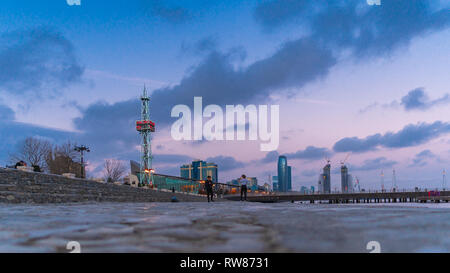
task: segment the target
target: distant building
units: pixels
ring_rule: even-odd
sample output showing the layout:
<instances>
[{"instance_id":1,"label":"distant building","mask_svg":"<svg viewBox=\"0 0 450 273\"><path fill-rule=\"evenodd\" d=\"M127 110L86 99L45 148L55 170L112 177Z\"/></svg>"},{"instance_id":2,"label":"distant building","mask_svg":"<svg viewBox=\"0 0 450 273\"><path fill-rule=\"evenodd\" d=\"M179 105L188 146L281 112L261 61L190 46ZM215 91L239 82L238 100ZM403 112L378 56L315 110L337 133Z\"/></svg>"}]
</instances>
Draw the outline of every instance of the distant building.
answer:
<instances>
[{"instance_id":1,"label":"distant building","mask_svg":"<svg viewBox=\"0 0 450 273\"><path fill-rule=\"evenodd\" d=\"M195 160L190 164L182 165L180 168L180 176L183 178L197 180L206 180L208 176L211 176L213 182L218 182L218 165L214 163L208 163L204 161L200 160Z\"/></svg>"},{"instance_id":2,"label":"distant building","mask_svg":"<svg viewBox=\"0 0 450 273\"><path fill-rule=\"evenodd\" d=\"M281 192L287 192L289 189L289 170L286 156L280 156L278 162L278 191Z\"/></svg>"},{"instance_id":3,"label":"distant building","mask_svg":"<svg viewBox=\"0 0 450 273\"><path fill-rule=\"evenodd\" d=\"M302 194L309 194L309 189L307 187L303 186L301 186L300 191Z\"/></svg>"},{"instance_id":4,"label":"distant building","mask_svg":"<svg viewBox=\"0 0 450 273\"><path fill-rule=\"evenodd\" d=\"M140 169L140 164L138 162L131 160L130 163L131 174L132 174L139 177Z\"/></svg>"},{"instance_id":5,"label":"distant building","mask_svg":"<svg viewBox=\"0 0 450 273\"><path fill-rule=\"evenodd\" d=\"M291 166L288 166L288 180L287 191L292 191L292 170Z\"/></svg>"},{"instance_id":6,"label":"distant building","mask_svg":"<svg viewBox=\"0 0 450 273\"><path fill-rule=\"evenodd\" d=\"M255 177L247 177L248 182L247 186L248 190L253 191L265 191L265 186L267 183L263 186L259 186L258 183L258 179ZM241 184L239 181L239 179L234 179L232 180L227 182L227 184L235 186L241 186Z\"/></svg>"},{"instance_id":7,"label":"distant building","mask_svg":"<svg viewBox=\"0 0 450 273\"><path fill-rule=\"evenodd\" d=\"M311 186L310 192L313 193L315 193L315 187L313 186Z\"/></svg>"},{"instance_id":8,"label":"distant building","mask_svg":"<svg viewBox=\"0 0 450 273\"><path fill-rule=\"evenodd\" d=\"M271 187L270 184L266 183L263 185L265 191L267 192L271 191Z\"/></svg>"},{"instance_id":9,"label":"distant building","mask_svg":"<svg viewBox=\"0 0 450 273\"><path fill-rule=\"evenodd\" d=\"M257 191L258 189L258 181L256 177L248 177L247 180L249 180L249 184L246 186L252 191Z\"/></svg>"},{"instance_id":10,"label":"distant building","mask_svg":"<svg viewBox=\"0 0 450 273\"><path fill-rule=\"evenodd\" d=\"M272 188L274 192L279 191L278 186L278 176L273 176L272 178L273 186Z\"/></svg>"},{"instance_id":11,"label":"distant building","mask_svg":"<svg viewBox=\"0 0 450 273\"><path fill-rule=\"evenodd\" d=\"M329 163L323 168L323 172L324 173L320 174L318 184L318 191L321 193L331 193L331 166Z\"/></svg>"},{"instance_id":12,"label":"distant building","mask_svg":"<svg viewBox=\"0 0 450 273\"><path fill-rule=\"evenodd\" d=\"M341 168L341 191L344 193L349 193L353 192L353 178L349 173L348 175L348 170L347 166L343 165Z\"/></svg>"}]
</instances>

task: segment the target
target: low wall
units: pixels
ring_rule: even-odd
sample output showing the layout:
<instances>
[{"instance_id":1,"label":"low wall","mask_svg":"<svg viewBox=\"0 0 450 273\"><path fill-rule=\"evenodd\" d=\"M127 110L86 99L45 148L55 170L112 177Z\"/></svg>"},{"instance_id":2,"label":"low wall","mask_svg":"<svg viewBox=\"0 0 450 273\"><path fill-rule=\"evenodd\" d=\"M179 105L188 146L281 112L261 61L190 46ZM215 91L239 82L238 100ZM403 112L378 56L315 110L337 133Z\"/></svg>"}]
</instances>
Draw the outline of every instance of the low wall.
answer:
<instances>
[{"instance_id":1,"label":"low wall","mask_svg":"<svg viewBox=\"0 0 450 273\"><path fill-rule=\"evenodd\" d=\"M172 197L175 195L180 202L204 202L207 198L205 197L180 193L163 192L155 190L95 182L90 180L72 179L56 175L25 172L12 169L8 169L0 168L0 203L36 203L40 204L51 203L101 202L171 202Z\"/></svg>"}]
</instances>

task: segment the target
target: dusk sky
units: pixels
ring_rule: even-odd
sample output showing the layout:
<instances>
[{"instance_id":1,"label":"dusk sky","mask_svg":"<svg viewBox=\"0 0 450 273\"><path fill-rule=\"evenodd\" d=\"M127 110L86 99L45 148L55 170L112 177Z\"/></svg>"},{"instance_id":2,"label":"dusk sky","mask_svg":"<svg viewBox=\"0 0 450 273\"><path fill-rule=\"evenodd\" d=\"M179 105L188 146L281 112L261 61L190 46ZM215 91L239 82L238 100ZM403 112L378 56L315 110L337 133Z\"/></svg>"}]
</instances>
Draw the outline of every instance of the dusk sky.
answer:
<instances>
[{"instance_id":1,"label":"dusk sky","mask_svg":"<svg viewBox=\"0 0 450 273\"><path fill-rule=\"evenodd\" d=\"M363 188L380 189L380 171L386 173L385 186L390 187L394 167L397 174L397 183L400 188L442 187L442 169L450 169L450 0L381 0L381 6L368 5L366 0L295 1L291 0L245 1L209 1L81 0L81 5L68 5L65 0L3 0L0 6L0 165L5 166L21 141L30 136L45 138L60 143L69 140L90 146L92 152L88 154L89 176L100 176L104 159L139 160L140 139L135 129L135 122L140 116L139 97L145 84L151 95L151 115L157 126L153 141L154 165L156 172L179 176L179 166L198 158L219 164L219 181L225 182L245 174L258 177L261 185L276 173L278 155L286 155L293 170L293 189L298 191L301 186L316 186L320 170L326 163L325 156L330 156L333 170L340 168L340 162L351 152L347 164L351 174L358 177ZM194 96L203 96L203 104L232 105L280 105L280 145L276 152L260 152L260 141L174 141L170 133L171 125L177 120L169 114L174 105L183 104L193 107ZM332 189L341 186L339 173L331 177Z\"/></svg>"}]
</instances>

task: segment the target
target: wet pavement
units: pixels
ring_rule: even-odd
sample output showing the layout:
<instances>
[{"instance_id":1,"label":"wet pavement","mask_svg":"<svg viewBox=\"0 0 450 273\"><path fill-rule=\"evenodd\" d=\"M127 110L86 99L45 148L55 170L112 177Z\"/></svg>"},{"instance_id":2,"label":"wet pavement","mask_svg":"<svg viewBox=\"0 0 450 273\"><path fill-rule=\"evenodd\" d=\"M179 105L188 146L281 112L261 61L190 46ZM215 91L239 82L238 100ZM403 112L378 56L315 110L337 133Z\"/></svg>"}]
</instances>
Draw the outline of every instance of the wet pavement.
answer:
<instances>
[{"instance_id":1,"label":"wet pavement","mask_svg":"<svg viewBox=\"0 0 450 273\"><path fill-rule=\"evenodd\" d=\"M413 204L379 205L362 204L356 205L331 205L288 203L265 204L238 202L208 203L116 203L48 205L0 205L0 252L69 252L66 247L68 242L75 241L80 244L82 252L222 252L357 252L368 253L367 244L372 241L380 242L381 252L450 252L450 206L446 204Z\"/></svg>"}]
</instances>

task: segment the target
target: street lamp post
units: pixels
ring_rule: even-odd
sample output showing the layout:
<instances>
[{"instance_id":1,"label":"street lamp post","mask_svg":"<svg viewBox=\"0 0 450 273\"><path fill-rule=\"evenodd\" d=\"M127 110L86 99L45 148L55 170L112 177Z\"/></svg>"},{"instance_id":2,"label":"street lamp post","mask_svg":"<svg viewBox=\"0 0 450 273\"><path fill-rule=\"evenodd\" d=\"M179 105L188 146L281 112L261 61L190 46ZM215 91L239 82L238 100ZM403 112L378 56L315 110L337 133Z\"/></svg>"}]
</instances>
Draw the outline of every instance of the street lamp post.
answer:
<instances>
[{"instance_id":1,"label":"street lamp post","mask_svg":"<svg viewBox=\"0 0 450 273\"><path fill-rule=\"evenodd\" d=\"M90 152L90 151L89 147L84 146L86 145L80 145L82 146L77 146L73 149L76 151L80 153L81 167L81 178L86 178L85 175L85 171L84 156L84 152Z\"/></svg>"}]
</instances>

